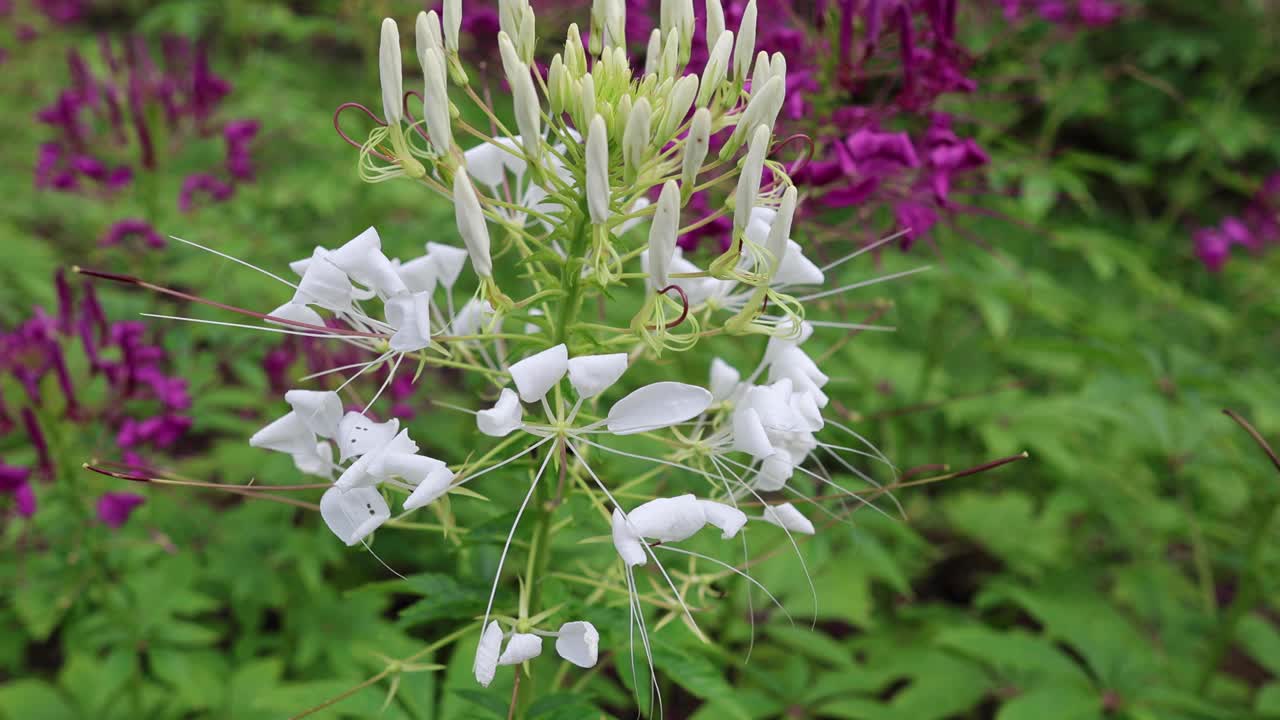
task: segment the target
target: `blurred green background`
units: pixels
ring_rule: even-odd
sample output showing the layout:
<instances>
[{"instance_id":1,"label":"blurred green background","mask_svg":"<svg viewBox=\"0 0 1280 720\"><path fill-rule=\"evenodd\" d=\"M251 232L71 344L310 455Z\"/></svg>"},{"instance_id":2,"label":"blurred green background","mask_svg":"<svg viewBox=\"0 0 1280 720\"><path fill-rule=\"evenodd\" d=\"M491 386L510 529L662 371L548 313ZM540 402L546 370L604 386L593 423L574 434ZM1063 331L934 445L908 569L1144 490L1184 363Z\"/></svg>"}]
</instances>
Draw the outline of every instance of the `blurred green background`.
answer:
<instances>
[{"instance_id":1,"label":"blurred green background","mask_svg":"<svg viewBox=\"0 0 1280 720\"><path fill-rule=\"evenodd\" d=\"M929 273L873 288L856 302L890 301L893 333L869 333L831 349L829 390L856 427L903 469L944 464L956 470L1025 451L1030 458L984 474L898 491L906 517L866 514L809 542L805 556L821 595L816 630L763 616L747 663L745 607L727 606L718 647L679 643L656 658L668 694L667 718L1280 718L1279 470L1223 408L1237 411L1280 447L1280 252L1235 252L1218 273L1196 258L1193 233L1241 210L1280 165L1280 5L1269 1L1149 0L1106 27L1070 29L1035 19L1013 24L982 3L961 7L960 35L973 51L979 91L947 102L992 156L976 206L905 253L892 248L842 270L847 282L931 264ZM405 184L364 185L355 177L356 153L333 133L333 110L346 100L377 104L376 21L385 14L408 21L423 5L407 1L302 3L173 1L93 3L78 20L56 23L33 3L15 0L0 38L0 168L0 328L9 333L40 307L56 311L55 271L76 264L127 273L263 311L289 299L289 288L180 244L98 246L117 219L142 216L162 234L184 237L273 270L376 223L391 253L411 254L427 241L455 242L451 208ZM39 510L27 519L0 493L0 718L280 718L302 712L447 634L484 594L493 547L468 555L427 534L382 554L390 565L419 573L399 583L366 553L342 549L311 512L187 488L141 486L84 472L81 462L118 456L112 434L96 423L67 420L53 379L37 412L56 454L54 478L34 483ZM32 170L52 130L34 119L70 83L66 51L95 54L98 35L206 38L214 71L233 85L216 116L260 121L251 154L257 174L227 201L180 212L175 201L183 177L221 162L221 139L194 139L159 157L157 171L111 199L37 189ZM278 340L246 332L148 319L174 374L190 383L192 429L163 465L202 482L293 481L291 465L248 448L246 437L281 408L262 365ZM314 717L505 718L505 692L481 693L470 678L470 647L434 654L444 671L406 674L388 706L386 682L363 689ZM606 674L532 710L531 717L633 717L629 694ZM873 212L824 212L796 233L828 259L846 254L850 224L889 223ZM124 287L97 286L110 320L134 320L140 312L222 316ZM470 428L421 404L409 426L435 446L468 448ZM92 501L104 491L142 492L147 501L117 530L92 518ZM805 617L808 591L794 567L774 562L760 576ZM0 437L3 462L31 467L38 454L19 424ZM457 377L431 376L436 397L459 393ZM0 379L11 413L25 401L19 384Z\"/></svg>"}]
</instances>

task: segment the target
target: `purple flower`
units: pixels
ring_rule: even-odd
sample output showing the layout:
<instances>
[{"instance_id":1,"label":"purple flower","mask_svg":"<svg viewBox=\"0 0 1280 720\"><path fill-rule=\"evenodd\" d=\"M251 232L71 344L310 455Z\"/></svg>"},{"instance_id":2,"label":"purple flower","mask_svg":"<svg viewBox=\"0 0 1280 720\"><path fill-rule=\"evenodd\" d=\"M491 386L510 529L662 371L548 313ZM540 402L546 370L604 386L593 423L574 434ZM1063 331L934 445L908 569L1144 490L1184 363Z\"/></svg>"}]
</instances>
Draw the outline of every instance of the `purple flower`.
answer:
<instances>
[{"instance_id":1,"label":"purple flower","mask_svg":"<svg viewBox=\"0 0 1280 720\"><path fill-rule=\"evenodd\" d=\"M182 212L190 212L194 207L194 201L197 194L204 194L209 196L213 201L218 202L224 201L231 197L234 188L213 175L206 173L194 173L184 180L179 196L178 205Z\"/></svg>"},{"instance_id":2,"label":"purple flower","mask_svg":"<svg viewBox=\"0 0 1280 720\"><path fill-rule=\"evenodd\" d=\"M28 438L36 450L39 461L39 468L48 478L53 476L54 468L46 439L32 410L28 407L24 407L21 414Z\"/></svg>"},{"instance_id":3,"label":"purple flower","mask_svg":"<svg viewBox=\"0 0 1280 720\"><path fill-rule=\"evenodd\" d=\"M1196 232L1194 236L1196 255L1211 272L1220 272L1230 254L1230 242L1228 238L1216 229L1210 228L1205 228Z\"/></svg>"},{"instance_id":4,"label":"purple flower","mask_svg":"<svg viewBox=\"0 0 1280 720\"><path fill-rule=\"evenodd\" d=\"M147 246L154 248L164 248L167 243L164 237L157 233L151 225L142 219L134 218L128 218L116 222L99 241L99 246L106 247L117 245L134 236L141 237Z\"/></svg>"},{"instance_id":5,"label":"purple flower","mask_svg":"<svg viewBox=\"0 0 1280 720\"><path fill-rule=\"evenodd\" d=\"M928 233L938 219L937 215L932 208L921 203L909 201L905 201L897 204L894 208L894 216L900 230L904 233L901 244L904 250L909 249L913 245L914 241Z\"/></svg>"},{"instance_id":6,"label":"purple flower","mask_svg":"<svg viewBox=\"0 0 1280 720\"><path fill-rule=\"evenodd\" d=\"M22 516L28 518L34 515L36 511L37 505L36 499L32 485L29 481L19 486L13 493L15 499L17 512Z\"/></svg>"},{"instance_id":7,"label":"purple flower","mask_svg":"<svg viewBox=\"0 0 1280 720\"><path fill-rule=\"evenodd\" d=\"M110 527L118 529L126 523L135 509L146 501L145 497L136 494L119 492L107 492L100 497L97 504L97 516L99 520Z\"/></svg>"}]
</instances>

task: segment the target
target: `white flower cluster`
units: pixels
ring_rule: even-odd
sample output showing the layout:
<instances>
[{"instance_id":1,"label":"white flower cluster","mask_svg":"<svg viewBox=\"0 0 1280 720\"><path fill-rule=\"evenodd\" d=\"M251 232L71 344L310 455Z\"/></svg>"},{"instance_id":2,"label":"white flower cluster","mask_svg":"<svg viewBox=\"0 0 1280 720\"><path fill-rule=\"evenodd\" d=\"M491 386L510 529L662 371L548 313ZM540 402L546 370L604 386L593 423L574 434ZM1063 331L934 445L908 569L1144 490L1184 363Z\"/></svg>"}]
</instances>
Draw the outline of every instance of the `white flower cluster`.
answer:
<instances>
[{"instance_id":1,"label":"white flower cluster","mask_svg":"<svg viewBox=\"0 0 1280 720\"><path fill-rule=\"evenodd\" d=\"M851 429L823 417L828 378L802 346L817 327L862 327L806 320L804 303L869 283L793 296L795 289L824 285L827 271L859 253L818 268L790 236L799 196L781 164L769 159L775 121L784 99L786 60L754 51L754 1L736 32L726 29L718 0L707 1L708 63L701 75L684 74L695 24L691 0L665 0L641 70L626 55L623 0L596 0L587 50L575 25L544 76L534 67L535 16L527 0L501 0L498 45L514 104L515 132L475 93L458 54L459 0L449 0L441 16L420 13L414 33L424 80L422 121L405 114L399 30L393 20L383 21L380 60L385 127L376 128L360 151L360 173L369 182L406 178L452 201L463 248L428 241L424 255L404 262L387 256L373 227L336 249L319 248L293 265L297 283L263 272L295 288L292 299L265 317L277 332L330 338L368 350L372 360L333 371L354 371L336 392L293 390L284 396L292 411L253 435L251 445L290 454L299 470L333 483L321 499L321 517L340 540L352 546L392 520L388 494L402 493L405 512L427 506L479 477L546 448L502 551L480 632L474 676L487 687L499 666L521 664L541 654L543 637L555 637L559 656L584 668L596 664L600 636L590 623L570 620L554 632L537 629L553 612L537 608L537 577L522 577L519 615L491 615L508 553L525 511L531 507L544 530L557 506L542 479L550 466L591 496L621 562L600 577L626 585L631 615L652 666L643 602L633 573L651 559L690 625L698 629L683 596L658 559L657 550L689 555L756 582L736 567L674 545L712 525L727 539L739 537L750 519L787 533L814 534L814 524L780 493L811 501L790 482L798 475L862 501L833 481L822 465L820 453L874 485L845 455L889 462ZM480 459L461 465L426 456L396 420L377 422L366 415L406 358L419 365L460 369L490 387L493 405L472 411L480 434L502 440ZM635 387L600 408L631 366L718 336L767 338L762 361L747 377L719 358L711 363L709 388L673 379ZM649 461L691 480L693 492L657 497L626 510L592 466L596 452ZM729 250L701 269L677 250L678 237L731 212L734 222ZM346 411L353 379L384 364L392 369L377 396ZM475 102L503 134L492 136L463 122L449 94ZM712 215L686 223L682 215L695 193L718 193L724 199ZM658 457L623 450L609 440L623 436L649 437L667 450ZM830 424L857 439L860 449L824 443L816 435ZM478 140L465 152L456 144L455 133ZM530 554L550 552L545 541L531 543ZM584 309L599 299L599 318Z\"/></svg>"}]
</instances>

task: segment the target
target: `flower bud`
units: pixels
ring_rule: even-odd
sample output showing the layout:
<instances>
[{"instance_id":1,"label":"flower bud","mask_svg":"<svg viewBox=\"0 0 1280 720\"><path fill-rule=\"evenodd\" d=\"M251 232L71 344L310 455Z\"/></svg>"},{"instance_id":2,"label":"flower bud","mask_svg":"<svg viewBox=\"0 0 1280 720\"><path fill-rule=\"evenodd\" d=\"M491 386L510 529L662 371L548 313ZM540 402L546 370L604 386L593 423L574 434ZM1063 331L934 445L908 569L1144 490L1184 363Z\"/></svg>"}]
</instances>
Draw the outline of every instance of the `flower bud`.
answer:
<instances>
[{"instance_id":1,"label":"flower bud","mask_svg":"<svg viewBox=\"0 0 1280 720\"><path fill-rule=\"evenodd\" d=\"M740 84L745 81L748 75L755 50L757 15L757 8L755 0L749 0L741 20L737 37L737 45L734 51L733 64L734 69L733 76L734 81Z\"/></svg>"},{"instance_id":2,"label":"flower bud","mask_svg":"<svg viewBox=\"0 0 1280 720\"><path fill-rule=\"evenodd\" d=\"M529 161L536 162L541 150L542 137L541 122L541 106L528 67L521 64L517 76L508 78L513 94L514 107L518 130L520 132L525 153Z\"/></svg>"},{"instance_id":3,"label":"flower bud","mask_svg":"<svg viewBox=\"0 0 1280 720\"><path fill-rule=\"evenodd\" d=\"M771 78L771 68L769 54L765 51L761 50L757 55L751 80L751 91L754 93L764 86Z\"/></svg>"},{"instance_id":4,"label":"flower bud","mask_svg":"<svg viewBox=\"0 0 1280 720\"><path fill-rule=\"evenodd\" d=\"M720 36L726 29L723 6L721 0L706 0L705 39L707 52L711 52Z\"/></svg>"},{"instance_id":5,"label":"flower bud","mask_svg":"<svg viewBox=\"0 0 1280 720\"><path fill-rule=\"evenodd\" d=\"M651 127L651 106L647 98L641 98L631 110L627 118L623 136L623 151L624 167L631 176L638 172L649 149L649 142Z\"/></svg>"},{"instance_id":6,"label":"flower bud","mask_svg":"<svg viewBox=\"0 0 1280 720\"><path fill-rule=\"evenodd\" d=\"M464 167L458 167L455 172L453 187L453 198L458 229L466 247L476 274L481 277L492 277L492 263L490 253L490 240L486 222L477 193Z\"/></svg>"},{"instance_id":7,"label":"flower bud","mask_svg":"<svg viewBox=\"0 0 1280 720\"><path fill-rule=\"evenodd\" d=\"M787 74L787 64L785 56L779 52L774 52L771 58L770 78L777 77L781 77L785 85Z\"/></svg>"},{"instance_id":8,"label":"flower bud","mask_svg":"<svg viewBox=\"0 0 1280 720\"><path fill-rule=\"evenodd\" d=\"M770 270L770 276L774 273L786 254L794 215L796 209L798 192L795 186L788 186L783 195L775 217L769 230L766 243L766 250L773 256L773 264Z\"/></svg>"},{"instance_id":9,"label":"flower bud","mask_svg":"<svg viewBox=\"0 0 1280 720\"><path fill-rule=\"evenodd\" d=\"M402 83L402 62L398 26L394 20L387 18L382 22L379 56L379 66L382 94L384 117L389 125L399 125L402 119L403 88Z\"/></svg>"},{"instance_id":10,"label":"flower bud","mask_svg":"<svg viewBox=\"0 0 1280 720\"><path fill-rule=\"evenodd\" d=\"M651 289L659 290L670 285L669 270L676 245L680 215L680 191L675 181L669 180L664 184L656 206L649 233L648 262Z\"/></svg>"},{"instance_id":11,"label":"flower bud","mask_svg":"<svg viewBox=\"0 0 1280 720\"><path fill-rule=\"evenodd\" d=\"M763 171L764 160L770 143L771 131L767 126L761 125L756 127L751 137L748 153L743 162L735 197L734 230L736 234L745 231L751 216L751 211L758 197Z\"/></svg>"},{"instance_id":12,"label":"flower bud","mask_svg":"<svg viewBox=\"0 0 1280 720\"><path fill-rule=\"evenodd\" d=\"M528 64L533 62L536 42L535 22L536 18L532 9L527 6L519 26L516 45L522 62Z\"/></svg>"},{"instance_id":13,"label":"flower bud","mask_svg":"<svg viewBox=\"0 0 1280 720\"><path fill-rule=\"evenodd\" d=\"M728 67L730 52L733 46L734 36L732 32L725 30L717 41L711 53L703 72L700 83L700 88L697 96L696 103L700 108L707 106L725 79Z\"/></svg>"},{"instance_id":14,"label":"flower bud","mask_svg":"<svg viewBox=\"0 0 1280 720\"><path fill-rule=\"evenodd\" d=\"M674 134L686 117L698 91L699 81L696 75L686 75L676 82L670 94L655 136L664 145Z\"/></svg>"},{"instance_id":15,"label":"flower bud","mask_svg":"<svg viewBox=\"0 0 1280 720\"><path fill-rule=\"evenodd\" d=\"M691 49L695 26L695 18L693 4L693 0L672 0L672 27L679 30L680 44L679 65L684 66L690 61Z\"/></svg>"},{"instance_id":16,"label":"flower bud","mask_svg":"<svg viewBox=\"0 0 1280 720\"><path fill-rule=\"evenodd\" d=\"M566 95L565 84L568 79L561 54L556 54L553 58L548 70L547 85L548 99L552 115L559 115L565 111L565 101Z\"/></svg>"},{"instance_id":17,"label":"flower bud","mask_svg":"<svg viewBox=\"0 0 1280 720\"><path fill-rule=\"evenodd\" d=\"M462 19L461 0L444 0L443 9L443 28L445 47L448 52L456 55L459 51L459 33Z\"/></svg>"},{"instance_id":18,"label":"flower bud","mask_svg":"<svg viewBox=\"0 0 1280 720\"><path fill-rule=\"evenodd\" d=\"M564 53L564 61L571 78L578 79L587 73L587 67L585 50L581 42L581 33L576 24L571 24L567 32Z\"/></svg>"},{"instance_id":19,"label":"flower bud","mask_svg":"<svg viewBox=\"0 0 1280 720\"><path fill-rule=\"evenodd\" d=\"M520 57L512 38L504 32L498 33L498 45L504 73L510 83L511 78L519 73L520 69L524 64Z\"/></svg>"},{"instance_id":20,"label":"flower bud","mask_svg":"<svg viewBox=\"0 0 1280 720\"><path fill-rule=\"evenodd\" d=\"M656 28L651 31L646 52L645 76L656 75L659 71L661 67L662 45L662 35L660 30Z\"/></svg>"},{"instance_id":21,"label":"flower bud","mask_svg":"<svg viewBox=\"0 0 1280 720\"><path fill-rule=\"evenodd\" d=\"M711 111L706 108L699 108L694 114L690 130L686 139L682 163L681 187L683 202L687 202L691 196L701 169L709 150L709 143L711 128Z\"/></svg>"},{"instance_id":22,"label":"flower bud","mask_svg":"<svg viewBox=\"0 0 1280 720\"><path fill-rule=\"evenodd\" d=\"M444 49L439 18L435 10L428 12L419 12L416 19L415 32L416 50L421 64L425 64L424 56L427 49L435 49L443 53Z\"/></svg>"},{"instance_id":23,"label":"flower bud","mask_svg":"<svg viewBox=\"0 0 1280 720\"><path fill-rule=\"evenodd\" d=\"M430 142L436 153L442 156L448 156L452 149L453 142L450 118L450 104L447 93L447 82L444 55L439 51L434 49L428 49L424 56L423 70L425 78L424 99L424 111Z\"/></svg>"},{"instance_id":24,"label":"flower bud","mask_svg":"<svg viewBox=\"0 0 1280 720\"><path fill-rule=\"evenodd\" d=\"M679 51L680 43L678 30L673 29L668 32L663 45L663 51L658 73L660 78L674 78L680 65L679 60Z\"/></svg>"},{"instance_id":25,"label":"flower bud","mask_svg":"<svg viewBox=\"0 0 1280 720\"><path fill-rule=\"evenodd\" d=\"M746 108L740 117L736 128L720 150L720 159L725 160L732 156L748 138L748 134L761 125L765 125L772 129L783 104L785 91L783 78L772 78L761 87L754 90Z\"/></svg>"},{"instance_id":26,"label":"flower bud","mask_svg":"<svg viewBox=\"0 0 1280 720\"><path fill-rule=\"evenodd\" d=\"M595 92L595 80L593 75L589 73L582 76L578 93L580 104L578 110L577 127L581 128L588 125L595 116L597 112Z\"/></svg>"},{"instance_id":27,"label":"flower bud","mask_svg":"<svg viewBox=\"0 0 1280 720\"><path fill-rule=\"evenodd\" d=\"M586 179L588 208L592 222L598 224L606 223L610 214L610 192L608 167L609 153L606 122L603 116L596 114L592 120L588 132L586 150Z\"/></svg>"},{"instance_id":28,"label":"flower bud","mask_svg":"<svg viewBox=\"0 0 1280 720\"><path fill-rule=\"evenodd\" d=\"M604 20L604 42L606 48L626 48L626 8L623 0L608 0Z\"/></svg>"}]
</instances>

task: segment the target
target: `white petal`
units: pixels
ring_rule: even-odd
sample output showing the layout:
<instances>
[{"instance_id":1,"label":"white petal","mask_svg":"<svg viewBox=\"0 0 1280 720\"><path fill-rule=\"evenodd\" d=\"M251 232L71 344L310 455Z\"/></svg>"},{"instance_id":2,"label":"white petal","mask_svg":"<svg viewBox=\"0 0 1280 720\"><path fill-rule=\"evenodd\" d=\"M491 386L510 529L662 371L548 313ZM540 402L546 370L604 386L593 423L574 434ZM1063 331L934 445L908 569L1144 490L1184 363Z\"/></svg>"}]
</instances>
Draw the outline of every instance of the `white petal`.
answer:
<instances>
[{"instance_id":1,"label":"white petal","mask_svg":"<svg viewBox=\"0 0 1280 720\"><path fill-rule=\"evenodd\" d=\"M739 451L749 453L753 458L758 460L770 456L776 452L757 411L751 407L738 407L732 416L733 448Z\"/></svg>"},{"instance_id":2,"label":"white petal","mask_svg":"<svg viewBox=\"0 0 1280 720\"><path fill-rule=\"evenodd\" d=\"M564 659L579 667L590 668L596 664L598 659L599 636L596 629L591 623L583 621L566 622L560 628L556 642L557 653Z\"/></svg>"},{"instance_id":3,"label":"white petal","mask_svg":"<svg viewBox=\"0 0 1280 720\"><path fill-rule=\"evenodd\" d=\"M290 412L274 421L258 431L250 438L249 443L252 447L287 453L293 455L301 454L305 455L314 452L316 443L316 436L296 412Z\"/></svg>"},{"instance_id":4,"label":"white petal","mask_svg":"<svg viewBox=\"0 0 1280 720\"><path fill-rule=\"evenodd\" d=\"M584 399L595 397L615 383L628 368L628 355L624 353L609 354L581 356L568 359L568 374L570 382L579 396Z\"/></svg>"},{"instance_id":5,"label":"white petal","mask_svg":"<svg viewBox=\"0 0 1280 720\"><path fill-rule=\"evenodd\" d=\"M473 671L476 679L483 687L488 687L494 678L502 639L502 631L497 621L492 621L485 628L477 648L473 667Z\"/></svg>"},{"instance_id":6,"label":"white petal","mask_svg":"<svg viewBox=\"0 0 1280 720\"><path fill-rule=\"evenodd\" d=\"M612 517L612 537L615 548L626 566L631 567L645 565L647 561L647 557L641 541L636 533L628 524L620 508L615 508Z\"/></svg>"},{"instance_id":7,"label":"white petal","mask_svg":"<svg viewBox=\"0 0 1280 720\"><path fill-rule=\"evenodd\" d=\"M542 646L542 639L539 635L520 633L513 633L509 639L505 648L498 660L498 665L515 665L534 658L541 654Z\"/></svg>"},{"instance_id":8,"label":"white petal","mask_svg":"<svg viewBox=\"0 0 1280 720\"><path fill-rule=\"evenodd\" d=\"M399 431L399 421L394 419L381 423L374 422L359 412L349 412L339 422L337 438L341 462L377 450L394 438Z\"/></svg>"},{"instance_id":9,"label":"white petal","mask_svg":"<svg viewBox=\"0 0 1280 720\"><path fill-rule=\"evenodd\" d=\"M763 512L762 519L770 523L794 532L811 535L815 534L815 526L790 503L785 503L777 506L766 506Z\"/></svg>"},{"instance_id":10,"label":"white petal","mask_svg":"<svg viewBox=\"0 0 1280 720\"><path fill-rule=\"evenodd\" d=\"M380 493L375 488L355 488L347 491L334 487L326 491L320 500L320 511L323 519L331 531L348 546L354 545L372 532L390 517L389 508Z\"/></svg>"},{"instance_id":11,"label":"white petal","mask_svg":"<svg viewBox=\"0 0 1280 720\"><path fill-rule=\"evenodd\" d=\"M359 235L339 248L328 253L322 260L331 263L343 271L353 280L373 290L382 297L388 297L407 290L391 262L382 252L380 238L375 228L369 227Z\"/></svg>"},{"instance_id":12,"label":"white petal","mask_svg":"<svg viewBox=\"0 0 1280 720\"><path fill-rule=\"evenodd\" d=\"M823 284L825 277L821 269L806 257L803 254L801 247L795 241L789 240L787 244L787 251L784 255L776 273L772 280L773 285L819 285Z\"/></svg>"},{"instance_id":13,"label":"white petal","mask_svg":"<svg viewBox=\"0 0 1280 720\"><path fill-rule=\"evenodd\" d=\"M741 511L734 507L720 503L706 500L698 501L704 512L708 523L722 530L722 539L732 539L747 522L747 516Z\"/></svg>"},{"instance_id":14,"label":"white petal","mask_svg":"<svg viewBox=\"0 0 1280 720\"><path fill-rule=\"evenodd\" d=\"M343 404L335 391L290 390L285 395L285 400L310 430L321 437L334 438L343 413Z\"/></svg>"},{"instance_id":15,"label":"white petal","mask_svg":"<svg viewBox=\"0 0 1280 720\"><path fill-rule=\"evenodd\" d=\"M809 432L816 432L822 430L825 424L821 414L820 407L813 391L793 393L791 400L791 405L794 412L805 424L805 429Z\"/></svg>"},{"instance_id":16,"label":"white petal","mask_svg":"<svg viewBox=\"0 0 1280 720\"><path fill-rule=\"evenodd\" d=\"M389 477L398 477L411 484L416 485L422 482L434 472L447 467L443 461L410 452L410 453L391 452L385 453L375 453L377 457L371 470L377 474Z\"/></svg>"},{"instance_id":17,"label":"white petal","mask_svg":"<svg viewBox=\"0 0 1280 720\"><path fill-rule=\"evenodd\" d=\"M322 258L317 258L309 264L298 285L292 302L316 305L337 312L351 312L351 302L355 293L350 279L345 272Z\"/></svg>"},{"instance_id":18,"label":"white petal","mask_svg":"<svg viewBox=\"0 0 1280 720\"><path fill-rule=\"evenodd\" d=\"M752 483L753 488L762 492L775 492L783 489L788 481L794 473L795 466L789 452L781 451L765 459Z\"/></svg>"},{"instance_id":19,"label":"white petal","mask_svg":"<svg viewBox=\"0 0 1280 720\"><path fill-rule=\"evenodd\" d=\"M293 458L296 468L302 473L323 478L327 480L332 480L333 471L332 456L332 446L327 442L320 442L315 445L311 452L293 454Z\"/></svg>"},{"instance_id":20,"label":"white petal","mask_svg":"<svg viewBox=\"0 0 1280 720\"><path fill-rule=\"evenodd\" d=\"M493 143L485 142L466 151L464 155L467 171L476 181L495 190L501 187L508 171L513 175L518 183L525 173L527 162L518 154L522 152L520 148L521 137L518 135L510 138L498 137L493 139Z\"/></svg>"},{"instance_id":21,"label":"white petal","mask_svg":"<svg viewBox=\"0 0 1280 720\"><path fill-rule=\"evenodd\" d=\"M450 330L451 334L459 336L467 336L476 334L482 330L494 313L492 306L487 301L483 301L473 297L458 311L451 324Z\"/></svg>"},{"instance_id":22,"label":"white petal","mask_svg":"<svg viewBox=\"0 0 1280 720\"><path fill-rule=\"evenodd\" d=\"M568 368L568 357L567 346L560 344L530 356L510 366L509 370L523 402L535 402L541 400L564 376Z\"/></svg>"},{"instance_id":23,"label":"white petal","mask_svg":"<svg viewBox=\"0 0 1280 720\"><path fill-rule=\"evenodd\" d=\"M741 380L741 375L739 371L717 356L712 361L710 372L710 391L715 402L722 402L730 398Z\"/></svg>"},{"instance_id":24,"label":"white petal","mask_svg":"<svg viewBox=\"0 0 1280 720\"><path fill-rule=\"evenodd\" d=\"M711 404L712 394L703 388L678 382L664 381L645 386L634 391L614 404L609 411L606 424L610 432L619 435L640 433L681 423L699 415Z\"/></svg>"},{"instance_id":25,"label":"white petal","mask_svg":"<svg viewBox=\"0 0 1280 720\"><path fill-rule=\"evenodd\" d=\"M417 486L411 494L404 502L404 510L412 510L427 505L447 493L455 476L453 472L445 466L430 473Z\"/></svg>"},{"instance_id":26,"label":"white petal","mask_svg":"<svg viewBox=\"0 0 1280 720\"><path fill-rule=\"evenodd\" d=\"M426 247L430 257L436 265L439 283L447 289L452 289L465 265L468 255L467 251L463 248L434 242L427 242Z\"/></svg>"},{"instance_id":27,"label":"white petal","mask_svg":"<svg viewBox=\"0 0 1280 720\"><path fill-rule=\"evenodd\" d=\"M397 274L410 292L416 293L423 292L429 295L434 292L438 279L439 270L436 257L429 255L424 255L408 262L400 264L396 269Z\"/></svg>"},{"instance_id":28,"label":"white petal","mask_svg":"<svg viewBox=\"0 0 1280 720\"><path fill-rule=\"evenodd\" d=\"M428 346L431 338L430 321L430 296L427 292L413 293L404 292L387 300L384 307L387 321L396 331L389 341L389 348L397 352L414 352Z\"/></svg>"},{"instance_id":29,"label":"white petal","mask_svg":"<svg viewBox=\"0 0 1280 720\"><path fill-rule=\"evenodd\" d=\"M477 427L484 434L493 437L504 437L521 427L523 408L516 393L509 388L503 388L499 398L493 408L477 412Z\"/></svg>"},{"instance_id":30,"label":"white petal","mask_svg":"<svg viewBox=\"0 0 1280 720\"><path fill-rule=\"evenodd\" d=\"M292 271L300 277L304 276L307 270L315 259L322 257L329 251L322 246L316 246L313 250L312 255L296 261L290 262L289 266Z\"/></svg>"},{"instance_id":31,"label":"white petal","mask_svg":"<svg viewBox=\"0 0 1280 720\"><path fill-rule=\"evenodd\" d=\"M705 511L693 494L687 494L671 498L658 498L647 502L633 509L627 516L631 525L641 537L664 542L677 542L692 536L708 523Z\"/></svg>"},{"instance_id":32,"label":"white petal","mask_svg":"<svg viewBox=\"0 0 1280 720\"><path fill-rule=\"evenodd\" d=\"M272 317L306 324L319 327L325 327L324 319L315 311L305 304L297 302L288 302L267 314ZM305 332L307 328L300 328L284 323L274 322L269 320L265 322Z\"/></svg>"},{"instance_id":33,"label":"white petal","mask_svg":"<svg viewBox=\"0 0 1280 720\"><path fill-rule=\"evenodd\" d=\"M335 487L342 490L348 490L356 488L373 488L386 478L375 475L370 471L375 455L374 453L366 453L345 468L335 483Z\"/></svg>"}]
</instances>

